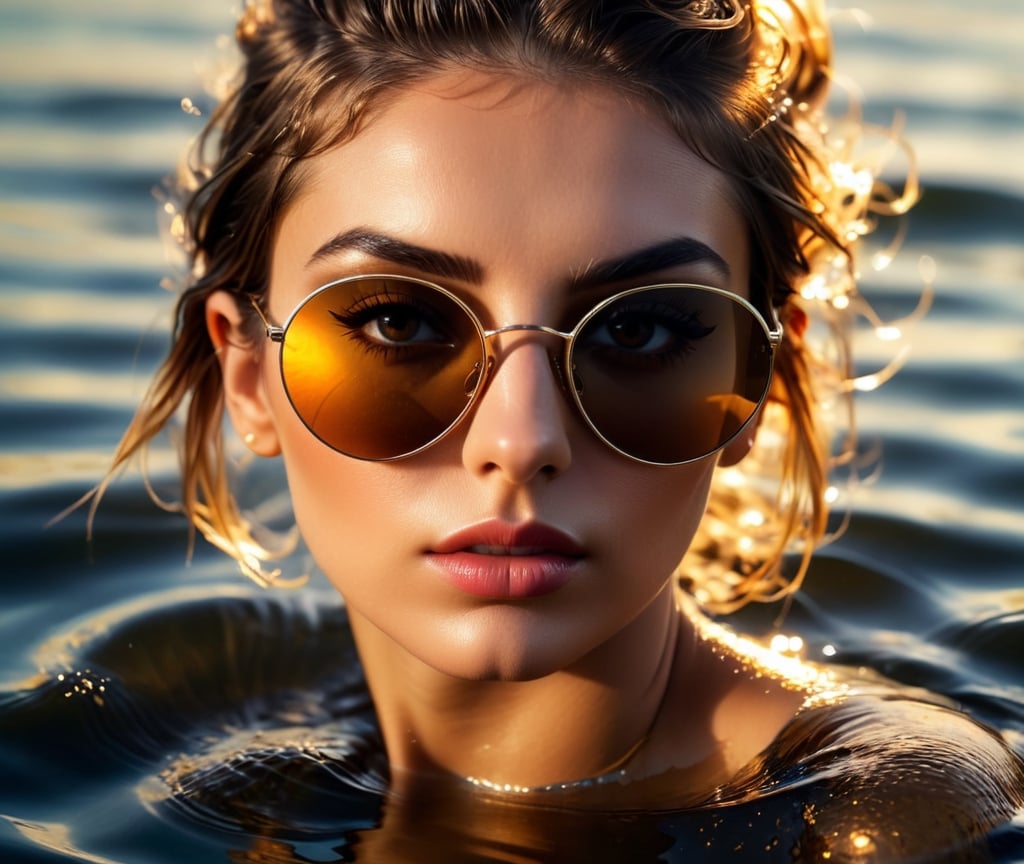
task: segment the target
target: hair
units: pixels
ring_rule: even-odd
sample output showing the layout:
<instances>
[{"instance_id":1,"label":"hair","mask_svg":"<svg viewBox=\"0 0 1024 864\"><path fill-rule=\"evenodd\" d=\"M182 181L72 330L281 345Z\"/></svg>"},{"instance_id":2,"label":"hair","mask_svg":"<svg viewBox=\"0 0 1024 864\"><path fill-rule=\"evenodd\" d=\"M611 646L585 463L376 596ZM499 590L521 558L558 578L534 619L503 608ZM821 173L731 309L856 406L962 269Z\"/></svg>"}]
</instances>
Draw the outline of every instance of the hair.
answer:
<instances>
[{"instance_id":1,"label":"hair","mask_svg":"<svg viewBox=\"0 0 1024 864\"><path fill-rule=\"evenodd\" d=\"M833 436L818 402L848 399L849 358L844 313L852 308L855 245L869 228L866 217L877 204L876 184L845 180L851 165L831 155L821 115L829 80L830 43L819 0L755 0L742 7L729 0L248 0L235 32L243 60L239 77L214 111L173 185L182 206L178 228L190 265L177 305L170 352L116 451L110 472L94 492L93 509L116 471L141 452L183 409L181 504L177 505L207 539L236 558L245 573L264 584L277 580L261 566L272 554L257 541L231 490L223 436L223 387L215 350L205 328L204 303L213 291L228 290L240 298L265 293L272 236L280 215L301 187L303 159L350 140L405 87L451 68L605 86L649 107L670 123L683 143L728 177L746 217L752 258L750 297L763 310L773 306L785 330L756 448L738 467L717 471L704 521L677 575L707 608L725 610L751 600L775 600L798 587L813 551L828 531L827 495ZM814 351L808 337L808 314L826 321L824 348Z\"/></svg>"}]
</instances>

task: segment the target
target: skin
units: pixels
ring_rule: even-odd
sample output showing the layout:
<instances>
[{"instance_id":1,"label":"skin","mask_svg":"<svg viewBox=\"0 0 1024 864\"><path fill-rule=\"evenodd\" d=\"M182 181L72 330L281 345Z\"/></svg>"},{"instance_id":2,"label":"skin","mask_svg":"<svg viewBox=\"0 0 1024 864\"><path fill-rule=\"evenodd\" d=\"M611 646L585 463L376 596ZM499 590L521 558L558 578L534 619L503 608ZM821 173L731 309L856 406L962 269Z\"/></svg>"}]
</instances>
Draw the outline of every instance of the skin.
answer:
<instances>
[{"instance_id":1,"label":"skin","mask_svg":"<svg viewBox=\"0 0 1024 864\"><path fill-rule=\"evenodd\" d=\"M682 801L700 797L756 755L787 721L803 698L780 678L758 675L740 659L699 636L670 579L702 516L714 470L744 457L750 436L697 463L655 468L624 458L599 441L576 415L550 370L548 338L519 332L497 338L498 368L474 411L449 437L414 457L387 463L364 462L338 454L315 439L295 416L279 380L276 344L245 345L236 298L219 292L208 301L208 325L222 364L228 410L238 433L262 456L283 455L299 526L318 564L345 598L383 731L397 789L409 776L436 771L531 787L596 775L632 752L628 767L636 804L665 770L683 771L673 788ZM279 324L306 295L328 281L362 272L398 272L440 282L467 300L488 327L517 323L561 324L572 297L571 279L593 263L685 235L706 244L726 262L727 270L707 260L664 268L626 284L611 282L589 288L585 306L632 285L668 281L700 282L748 296L748 252L745 226L725 178L684 147L659 117L614 92L453 70L400 93L354 140L307 161L301 193L277 225L265 309ZM495 602L466 595L439 577L425 553L453 532L491 518L541 522L565 532L586 550L567 585L543 597ZM332 237L359 228L475 262L477 272L445 277L351 249L315 256Z\"/></svg>"}]
</instances>

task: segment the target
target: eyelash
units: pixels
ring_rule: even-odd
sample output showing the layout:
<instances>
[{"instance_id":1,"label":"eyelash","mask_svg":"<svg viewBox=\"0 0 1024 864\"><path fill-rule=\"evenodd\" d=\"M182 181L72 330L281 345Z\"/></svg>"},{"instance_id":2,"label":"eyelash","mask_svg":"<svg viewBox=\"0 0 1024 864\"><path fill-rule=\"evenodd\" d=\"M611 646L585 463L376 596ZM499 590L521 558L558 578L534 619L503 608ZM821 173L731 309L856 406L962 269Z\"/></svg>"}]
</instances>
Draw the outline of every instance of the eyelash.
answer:
<instances>
[{"instance_id":1,"label":"eyelash","mask_svg":"<svg viewBox=\"0 0 1024 864\"><path fill-rule=\"evenodd\" d=\"M408 314L409 310L426 326L443 335L445 329L435 310L413 296L385 293L378 293L357 297L346 310L330 312L331 317L346 330L345 336L359 342L363 350L387 359L392 359L403 353L408 353L428 348L431 343L413 342L406 344L381 342L366 337L362 332L367 325L384 316L388 310L402 311Z\"/></svg>"}]
</instances>

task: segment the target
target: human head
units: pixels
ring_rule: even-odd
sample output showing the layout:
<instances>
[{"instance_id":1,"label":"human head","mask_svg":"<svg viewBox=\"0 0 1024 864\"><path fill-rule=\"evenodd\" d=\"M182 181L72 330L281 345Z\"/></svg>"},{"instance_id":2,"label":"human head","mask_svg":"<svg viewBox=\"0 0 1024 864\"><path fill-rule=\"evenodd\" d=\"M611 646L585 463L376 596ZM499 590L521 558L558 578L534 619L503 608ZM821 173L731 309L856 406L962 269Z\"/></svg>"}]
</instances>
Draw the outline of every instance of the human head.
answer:
<instances>
[{"instance_id":1,"label":"human head","mask_svg":"<svg viewBox=\"0 0 1024 864\"><path fill-rule=\"evenodd\" d=\"M219 366L203 320L205 299L221 289L243 297L265 291L269 251L277 219L302 185L304 159L350 140L403 88L450 68L602 85L662 115L687 147L729 178L747 222L751 259L750 299L759 307L775 306L786 328L767 414L783 436L781 492L763 511L776 514L767 541L747 550L728 536L744 493L725 481L712 492L709 529L694 545L711 570L725 570L725 592L709 598L725 605L745 599L774 597L788 584L778 568L783 551L796 538L808 554L825 530L828 447L816 417L811 371L816 365L802 338L805 315L798 300L800 285L830 269L839 294L848 290L853 253L845 222L864 201L838 203L846 193L830 174L817 119L827 80L828 40L818 3L774 0L741 7L729 1L595 3L581 0L271 0L247 4L236 31L244 60L239 81L216 109L179 184L184 200L183 239L192 267L177 310L173 349L114 460L123 463L164 426L182 404L187 406L183 451L183 509L204 534L257 576L257 548L228 488L221 435L223 395ZM253 315L253 337L259 336L259 320Z\"/></svg>"}]
</instances>

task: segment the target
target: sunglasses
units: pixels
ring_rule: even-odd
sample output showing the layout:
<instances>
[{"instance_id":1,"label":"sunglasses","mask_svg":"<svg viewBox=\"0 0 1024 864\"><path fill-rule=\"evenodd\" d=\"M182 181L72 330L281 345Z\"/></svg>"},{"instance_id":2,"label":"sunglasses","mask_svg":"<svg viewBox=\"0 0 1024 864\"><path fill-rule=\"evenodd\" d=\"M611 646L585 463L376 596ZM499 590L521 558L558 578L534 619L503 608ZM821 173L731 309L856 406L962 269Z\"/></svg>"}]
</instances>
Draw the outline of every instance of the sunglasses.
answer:
<instances>
[{"instance_id":1,"label":"sunglasses","mask_svg":"<svg viewBox=\"0 0 1024 864\"><path fill-rule=\"evenodd\" d=\"M563 340L560 352L550 354L555 375L587 426L613 450L641 463L670 466L702 459L728 444L750 422L767 395L772 375L774 351L783 337L779 323L772 328L748 301L718 288L686 284L662 284L621 291L584 312L572 329L564 331L537 324L517 324L487 330L469 306L449 290L421 279L387 275L359 275L327 283L301 301L282 326L273 326L252 297L269 339L280 344L280 372L286 393L299 418L318 439L340 453L360 459L383 461L413 456L439 441L456 427L484 392L496 362L490 341L497 335L526 330Z\"/></svg>"}]
</instances>

